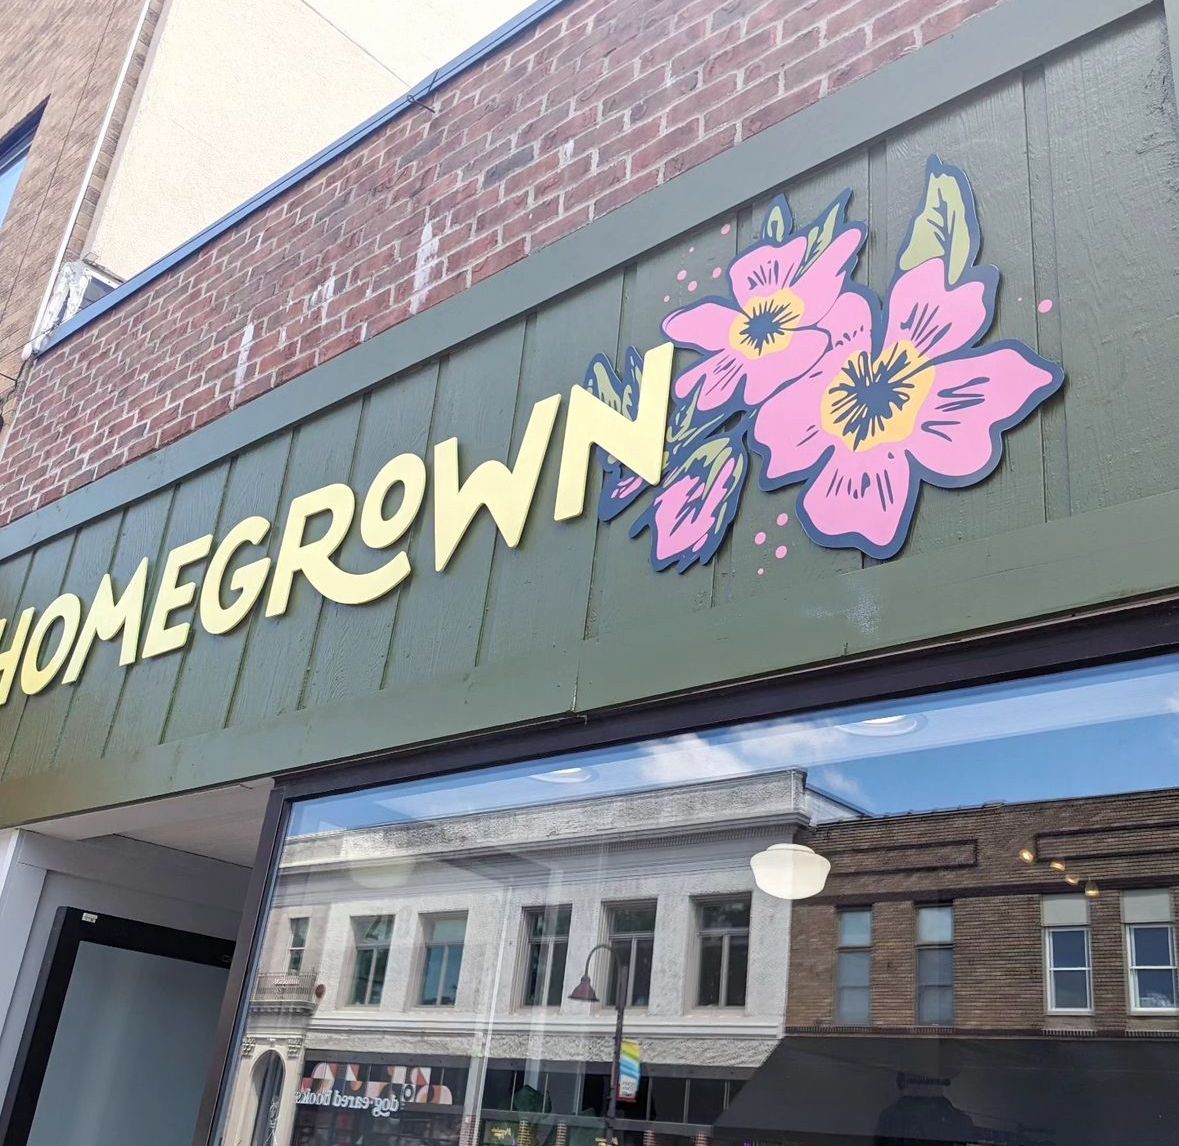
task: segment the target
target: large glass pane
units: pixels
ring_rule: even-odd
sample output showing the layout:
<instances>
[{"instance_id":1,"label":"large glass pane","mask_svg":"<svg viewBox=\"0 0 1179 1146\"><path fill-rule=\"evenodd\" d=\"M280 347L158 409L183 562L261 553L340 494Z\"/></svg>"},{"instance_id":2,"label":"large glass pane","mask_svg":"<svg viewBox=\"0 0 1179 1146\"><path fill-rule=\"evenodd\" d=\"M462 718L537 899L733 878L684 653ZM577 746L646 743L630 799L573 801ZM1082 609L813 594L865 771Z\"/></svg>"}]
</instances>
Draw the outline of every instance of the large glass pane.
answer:
<instances>
[{"instance_id":1,"label":"large glass pane","mask_svg":"<svg viewBox=\"0 0 1179 1146\"><path fill-rule=\"evenodd\" d=\"M613 1137L621 1146L875 1141L903 1122L912 1141L1049 1146L1173 1146L1179 1055L1167 914L1179 882L1179 657L1169 657L724 727L356 791L293 804L275 878L219 1146L249 1146L266 1080L264 1055L276 1047L294 1084L281 1087L275 1146L590 1146ZM608 1126L618 983L603 944L618 953L634 986L623 1020L625 1079L639 1084ZM794 901L775 897L799 872L809 853L775 844L803 845L829 862L813 895ZM297 992L285 972L297 917L309 918L312 941ZM423 1010L420 993L446 1005Z\"/></svg>"}]
</instances>

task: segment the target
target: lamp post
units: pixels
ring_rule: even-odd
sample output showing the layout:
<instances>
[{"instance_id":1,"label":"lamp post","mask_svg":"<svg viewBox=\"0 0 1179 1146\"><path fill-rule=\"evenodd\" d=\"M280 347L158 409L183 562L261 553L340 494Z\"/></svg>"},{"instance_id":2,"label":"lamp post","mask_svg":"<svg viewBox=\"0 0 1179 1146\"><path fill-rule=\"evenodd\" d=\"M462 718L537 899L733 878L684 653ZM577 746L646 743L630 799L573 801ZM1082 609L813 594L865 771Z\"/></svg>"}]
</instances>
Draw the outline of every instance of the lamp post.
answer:
<instances>
[{"instance_id":1,"label":"lamp post","mask_svg":"<svg viewBox=\"0 0 1179 1146\"><path fill-rule=\"evenodd\" d=\"M597 1003L601 1001L594 989L589 975L590 961L599 950L609 951L618 972L616 996L616 1018L611 1069L610 1092L605 1120L606 1140L611 1146L615 1143L614 1128L617 1112L624 1016L626 1001L627 985L624 981L626 968L621 958L611 945L602 943L592 948L587 956L584 972L579 983L569 995L570 1000Z\"/></svg>"}]
</instances>

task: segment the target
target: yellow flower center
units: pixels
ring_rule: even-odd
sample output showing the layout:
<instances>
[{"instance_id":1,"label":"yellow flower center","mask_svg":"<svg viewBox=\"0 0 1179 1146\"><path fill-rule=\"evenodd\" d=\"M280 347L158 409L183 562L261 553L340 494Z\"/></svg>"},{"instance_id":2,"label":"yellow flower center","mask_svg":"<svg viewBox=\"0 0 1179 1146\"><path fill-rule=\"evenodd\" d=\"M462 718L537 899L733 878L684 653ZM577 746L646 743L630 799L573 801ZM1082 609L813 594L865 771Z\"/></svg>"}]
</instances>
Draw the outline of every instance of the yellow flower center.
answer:
<instances>
[{"instance_id":1,"label":"yellow flower center","mask_svg":"<svg viewBox=\"0 0 1179 1146\"><path fill-rule=\"evenodd\" d=\"M745 309L732 323L729 337L730 347L744 357L755 359L781 351L789 344L795 330L801 323L804 307L800 297L786 287L769 296L751 299Z\"/></svg>"}]
</instances>

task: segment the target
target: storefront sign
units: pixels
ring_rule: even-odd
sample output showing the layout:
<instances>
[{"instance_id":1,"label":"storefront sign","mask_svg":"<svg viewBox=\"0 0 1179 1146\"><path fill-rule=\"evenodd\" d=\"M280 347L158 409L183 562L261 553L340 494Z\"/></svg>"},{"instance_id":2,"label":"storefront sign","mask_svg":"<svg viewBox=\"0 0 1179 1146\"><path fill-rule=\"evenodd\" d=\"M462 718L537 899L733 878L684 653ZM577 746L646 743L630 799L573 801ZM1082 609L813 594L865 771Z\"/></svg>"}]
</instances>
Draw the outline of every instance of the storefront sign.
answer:
<instances>
[{"instance_id":1,"label":"storefront sign","mask_svg":"<svg viewBox=\"0 0 1179 1146\"><path fill-rule=\"evenodd\" d=\"M118 642L122 667L184 648L196 625L212 636L228 633L260 608L268 618L285 615L298 576L329 601L358 606L390 594L414 572L403 541L423 508L428 479L433 483L434 570L444 572L478 512L487 510L508 547L518 547L533 505L542 465L555 448L560 460L555 503L542 511L561 523L583 514L594 449L605 472L597 516L607 522L643 499L629 535L650 531L652 566L682 571L711 560L730 531L756 454L764 492L802 483L795 516L812 542L890 559L904 546L922 483L955 488L982 482L1001 461L1003 435L1061 387L1064 371L1013 339L977 345L992 323L1000 271L977 263L981 237L972 191L964 173L931 157L923 198L901 245L886 300L849 278L869 231L846 217L852 193L846 190L812 225L796 228L784 195L772 201L758 240L728 265L729 296L706 298L671 313L662 324L668 341L643 354L629 347L620 372L605 354L592 359L582 385L571 388L561 444L552 442L561 396L553 394L534 405L513 465L487 459L462 479L457 438L437 443L427 460L411 452L393 455L364 491L339 481L292 498L279 532L265 516L247 516L218 539L210 533L175 547L165 556L149 603L147 557L123 587L104 574L88 605L74 592L0 622L0 706L16 688L28 696L79 679L96 640ZM351 573L336 557L352 531L389 560L371 572ZM699 356L672 383L675 345Z\"/></svg>"}]
</instances>

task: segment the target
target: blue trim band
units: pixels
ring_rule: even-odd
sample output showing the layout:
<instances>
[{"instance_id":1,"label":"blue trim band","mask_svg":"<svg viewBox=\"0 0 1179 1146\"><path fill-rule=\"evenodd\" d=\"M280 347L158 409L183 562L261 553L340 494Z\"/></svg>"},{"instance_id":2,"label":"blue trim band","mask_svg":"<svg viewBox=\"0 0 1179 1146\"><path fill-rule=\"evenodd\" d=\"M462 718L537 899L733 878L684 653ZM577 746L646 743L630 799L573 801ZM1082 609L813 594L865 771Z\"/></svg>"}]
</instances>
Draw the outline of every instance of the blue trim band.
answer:
<instances>
[{"instance_id":1,"label":"blue trim band","mask_svg":"<svg viewBox=\"0 0 1179 1146\"><path fill-rule=\"evenodd\" d=\"M429 76L395 101L209 226L92 304L48 332L35 354L41 356L160 277L192 256L237 224L346 153L402 114L423 103L432 93L490 55L549 14L566 4L570 0L536 0L529 7Z\"/></svg>"}]
</instances>

